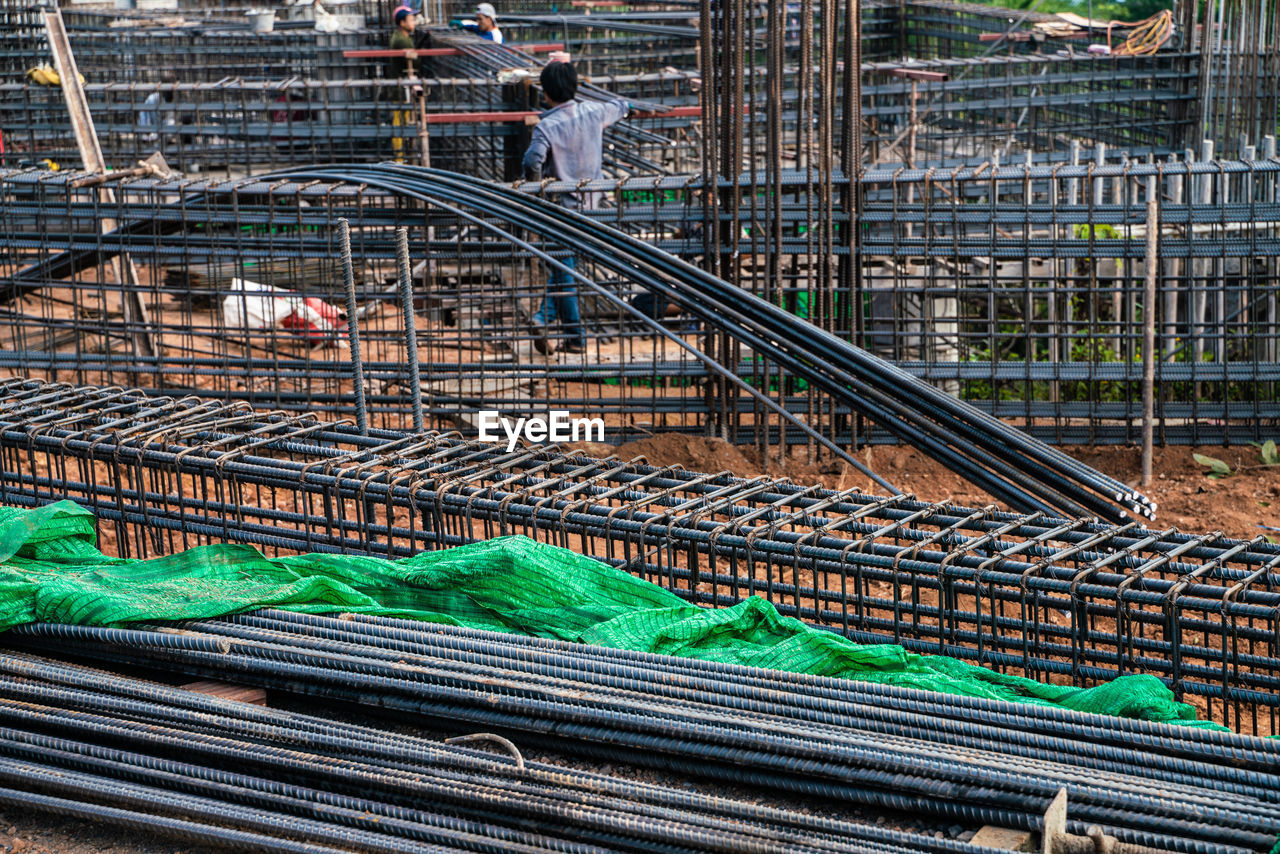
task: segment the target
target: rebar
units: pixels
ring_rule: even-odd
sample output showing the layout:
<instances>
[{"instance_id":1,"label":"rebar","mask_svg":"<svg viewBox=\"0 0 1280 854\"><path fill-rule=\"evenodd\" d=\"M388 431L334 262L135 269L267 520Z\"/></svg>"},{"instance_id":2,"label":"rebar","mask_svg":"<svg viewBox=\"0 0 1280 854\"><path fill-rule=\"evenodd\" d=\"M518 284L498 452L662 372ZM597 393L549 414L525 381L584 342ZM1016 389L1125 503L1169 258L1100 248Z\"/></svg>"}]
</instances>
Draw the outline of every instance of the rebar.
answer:
<instances>
[{"instance_id":1,"label":"rebar","mask_svg":"<svg viewBox=\"0 0 1280 854\"><path fill-rule=\"evenodd\" d=\"M555 662L517 635L497 641L452 633L439 643L432 627L366 617L348 631L349 620L267 614L263 616L180 623L184 636L219 638L228 648L219 654L117 641L110 631L39 623L10 631L8 643L202 676L235 673L240 680L309 697L357 702L433 720L453 730L484 726L515 733L521 741L587 757L610 756L735 784L768 782L776 789L890 810L917 810L934 817L1031 829L1038 826L1044 805L1060 788L1068 789L1075 833L1095 823L1123 841L1172 851L1253 851L1272 845L1280 828L1280 807L1265 794L1277 787L1275 743L1231 735L1206 739L1190 774L1147 772L1143 766L1162 761L1164 745L1123 750L1133 761L1111 770L1091 748L1045 758L1011 754L1000 741L975 748L934 736L931 726L907 723L904 736L868 731L845 715L814 714L779 702L759 710L716 691L666 690L682 661L655 656L641 663L607 648L558 646ZM86 710L73 718L46 711L75 733L75 718L124 736L102 713L158 716L146 706L11 682L4 693L29 703L73 702ZM726 668L728 675L751 680L773 696L782 696L789 678L746 668ZM670 844L686 841L698 850L720 850L705 818L700 825L667 838ZM531 812L542 800L526 789L517 800L485 799L495 807ZM607 811L608 800L592 811L577 806L574 824L619 832L617 819L596 826L592 813ZM1186 752L1177 726L1156 727L1165 745ZM453 787L432 787L419 771L412 789L445 798ZM817 839L777 839L778 850L808 850ZM1078 714L1078 724L1106 732L1111 719ZM723 850L752 843L745 834L729 836L722 825ZM1235 791L1214 779L1225 774L1246 778L1250 784ZM31 720L32 714L0 703L0 718ZM946 697L924 694L923 702L946 710ZM271 763L273 751L259 747L259 764ZM661 838L656 823L642 821L639 827ZM354 812L370 809L365 803L342 804Z\"/></svg>"},{"instance_id":2,"label":"rebar","mask_svg":"<svg viewBox=\"0 0 1280 854\"><path fill-rule=\"evenodd\" d=\"M272 551L354 552L399 556L518 532L592 555L708 606L731 605L752 594L766 597L781 611L864 643L899 642L912 652L949 655L1039 678L1054 676L1081 686L1131 672L1153 673L1205 713L1244 731L1275 733L1280 706L1276 637L1280 622L1280 548L1265 541L1090 523L925 503L904 495L885 498L772 481L699 474L565 453L554 447L506 449L446 434L405 434L371 428L367 438L352 426L305 417L254 414L249 407L14 380L0 399L0 502L26 507L70 497L94 512L123 557L167 554L207 542L242 541Z\"/></svg>"},{"instance_id":3,"label":"rebar","mask_svg":"<svg viewBox=\"0 0 1280 854\"><path fill-rule=\"evenodd\" d=\"M166 814L185 821L186 839L213 842L234 826L261 839L262 850L329 850L324 844L365 851L556 851L568 854L663 850L679 851L828 852L967 851L964 843L773 808L539 762L516 764L506 757L361 725L237 702L48 659L8 653L0 658L0 779L42 791L41 797L78 803L81 810L101 810L110 823L113 808L128 808L136 821ZM172 831L160 820L155 831Z\"/></svg>"}]
</instances>

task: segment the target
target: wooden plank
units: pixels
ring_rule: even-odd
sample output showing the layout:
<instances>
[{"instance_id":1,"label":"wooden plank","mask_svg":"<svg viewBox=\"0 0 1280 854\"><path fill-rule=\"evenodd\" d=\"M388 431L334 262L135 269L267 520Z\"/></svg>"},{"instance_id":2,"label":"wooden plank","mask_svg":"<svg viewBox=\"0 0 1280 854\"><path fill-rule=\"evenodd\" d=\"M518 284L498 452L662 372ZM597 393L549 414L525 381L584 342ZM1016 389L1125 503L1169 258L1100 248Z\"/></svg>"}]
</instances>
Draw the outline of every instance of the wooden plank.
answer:
<instances>
[{"instance_id":1,"label":"wooden plank","mask_svg":"<svg viewBox=\"0 0 1280 854\"><path fill-rule=\"evenodd\" d=\"M1030 851L1035 850L1032 842L1033 833L1029 831L1006 828L989 825L981 828L969 842L970 845L1013 851Z\"/></svg>"},{"instance_id":2,"label":"wooden plank","mask_svg":"<svg viewBox=\"0 0 1280 854\"><path fill-rule=\"evenodd\" d=\"M498 111L494 112L426 112L422 120L426 124L483 123L525 122L536 118L541 114L537 111ZM701 115L702 107L698 105L676 106L660 112L636 111L631 114L634 118L690 117Z\"/></svg>"},{"instance_id":3,"label":"wooden plank","mask_svg":"<svg viewBox=\"0 0 1280 854\"><path fill-rule=\"evenodd\" d=\"M99 175L106 174L106 166L60 10L56 6L53 11L43 13L50 47L61 82L79 152L86 170ZM152 358L158 355L158 349L149 332L150 325L145 307L135 289L140 280L131 257L123 253L111 257L110 264L115 280L121 287L122 306L127 327L133 330L131 336L136 356ZM108 208L115 205L114 191L103 186L97 191L101 200ZM103 234L116 230L115 220L103 217L99 228Z\"/></svg>"},{"instance_id":4,"label":"wooden plank","mask_svg":"<svg viewBox=\"0 0 1280 854\"><path fill-rule=\"evenodd\" d=\"M887 70L891 76L903 77L910 79L934 82L943 82L949 80L949 75L942 72L900 67Z\"/></svg>"}]
</instances>

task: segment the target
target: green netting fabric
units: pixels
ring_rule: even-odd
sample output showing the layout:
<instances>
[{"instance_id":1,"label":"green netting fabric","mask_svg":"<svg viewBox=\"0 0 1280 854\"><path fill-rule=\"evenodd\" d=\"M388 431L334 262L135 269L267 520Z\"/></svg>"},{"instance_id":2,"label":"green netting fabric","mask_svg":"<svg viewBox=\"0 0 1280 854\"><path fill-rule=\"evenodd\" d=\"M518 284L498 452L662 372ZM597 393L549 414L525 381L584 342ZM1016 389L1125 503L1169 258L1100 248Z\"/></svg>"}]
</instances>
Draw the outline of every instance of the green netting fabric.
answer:
<instances>
[{"instance_id":1,"label":"green netting fabric","mask_svg":"<svg viewBox=\"0 0 1280 854\"><path fill-rule=\"evenodd\" d=\"M339 611L401 617L798 672L898 685L976 697L1010 700L1155 721L1222 728L1196 719L1192 707L1175 701L1173 693L1154 677L1134 674L1088 690L1054 685L998 673L948 657L916 655L892 644L860 645L779 614L769 602L755 596L727 609L707 609L691 605L666 590L590 558L521 537L508 537L394 561L369 557L312 554L269 559L249 545L210 545L163 558L140 560L109 559L94 547L93 515L69 501L30 510L0 507L0 629L35 621L96 625L211 617L267 607L314 613Z\"/></svg>"}]
</instances>

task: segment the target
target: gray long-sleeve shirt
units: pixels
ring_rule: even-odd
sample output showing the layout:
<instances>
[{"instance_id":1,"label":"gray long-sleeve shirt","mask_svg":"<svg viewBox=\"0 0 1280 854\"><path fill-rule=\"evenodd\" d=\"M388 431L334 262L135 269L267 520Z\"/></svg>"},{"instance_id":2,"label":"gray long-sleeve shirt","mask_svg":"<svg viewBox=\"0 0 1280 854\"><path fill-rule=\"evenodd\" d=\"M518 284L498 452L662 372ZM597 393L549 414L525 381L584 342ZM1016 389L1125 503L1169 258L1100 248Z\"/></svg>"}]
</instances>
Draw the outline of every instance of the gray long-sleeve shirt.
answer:
<instances>
[{"instance_id":1,"label":"gray long-sleeve shirt","mask_svg":"<svg viewBox=\"0 0 1280 854\"><path fill-rule=\"evenodd\" d=\"M542 168L550 155L552 168L543 173L564 181L583 181L602 177L602 137L604 128L624 118L628 110L627 102L620 98L604 103L573 100L555 107L544 114L535 128L522 164L526 174L533 168ZM597 193L564 193L561 201L566 207L590 209L596 206Z\"/></svg>"}]
</instances>

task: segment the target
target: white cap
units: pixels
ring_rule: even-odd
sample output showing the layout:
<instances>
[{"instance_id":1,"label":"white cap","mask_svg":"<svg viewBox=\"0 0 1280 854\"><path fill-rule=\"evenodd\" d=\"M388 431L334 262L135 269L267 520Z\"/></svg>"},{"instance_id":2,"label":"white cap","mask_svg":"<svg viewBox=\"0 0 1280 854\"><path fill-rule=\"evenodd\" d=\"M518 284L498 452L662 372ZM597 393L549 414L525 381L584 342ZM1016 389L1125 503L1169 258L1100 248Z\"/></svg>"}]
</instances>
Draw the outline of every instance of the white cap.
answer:
<instances>
[{"instance_id":1,"label":"white cap","mask_svg":"<svg viewBox=\"0 0 1280 854\"><path fill-rule=\"evenodd\" d=\"M490 3L485 2L477 5L474 14L479 15L483 15L495 21L497 17L495 7Z\"/></svg>"}]
</instances>

